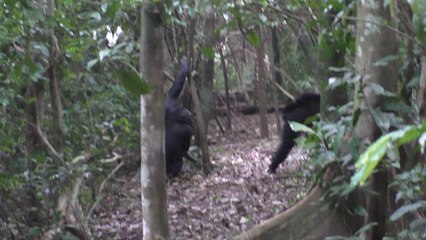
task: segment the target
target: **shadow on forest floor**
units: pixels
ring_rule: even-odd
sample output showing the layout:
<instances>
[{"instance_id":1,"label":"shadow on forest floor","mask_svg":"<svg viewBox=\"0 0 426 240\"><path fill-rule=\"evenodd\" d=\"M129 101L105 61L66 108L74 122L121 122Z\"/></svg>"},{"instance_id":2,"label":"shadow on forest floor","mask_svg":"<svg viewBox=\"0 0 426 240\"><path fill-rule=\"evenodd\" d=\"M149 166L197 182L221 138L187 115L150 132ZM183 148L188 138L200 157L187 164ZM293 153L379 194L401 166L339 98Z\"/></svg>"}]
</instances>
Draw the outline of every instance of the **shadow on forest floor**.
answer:
<instances>
[{"instance_id":1,"label":"shadow on forest floor","mask_svg":"<svg viewBox=\"0 0 426 240\"><path fill-rule=\"evenodd\" d=\"M285 163L279 167L276 175L269 175L266 171L272 155L279 142L272 113L268 117L271 139L260 139L258 124L259 115L241 116L233 119L233 132L229 134L222 134L213 122L209 135L210 149L214 169L210 175L204 176L200 168L185 160L182 173L167 184L169 222L170 226L170 239L229 239L238 234L243 232L285 210L304 197L310 186L307 167L302 164L307 157L306 153L299 148L294 149ZM93 236L100 239L142 239L142 217L140 199L140 178L139 171L124 170L117 173L110 187L105 193L104 198L100 203L90 223ZM255 127L254 131L248 132Z\"/></svg>"}]
</instances>

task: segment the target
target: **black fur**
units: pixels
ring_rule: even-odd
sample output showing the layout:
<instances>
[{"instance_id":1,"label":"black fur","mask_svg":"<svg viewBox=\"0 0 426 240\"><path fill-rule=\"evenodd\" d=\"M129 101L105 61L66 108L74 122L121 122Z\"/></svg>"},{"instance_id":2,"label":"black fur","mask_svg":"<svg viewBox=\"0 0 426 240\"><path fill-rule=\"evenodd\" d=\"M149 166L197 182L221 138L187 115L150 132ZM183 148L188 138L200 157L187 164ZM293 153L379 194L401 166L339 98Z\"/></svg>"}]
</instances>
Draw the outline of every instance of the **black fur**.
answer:
<instances>
[{"instance_id":1,"label":"black fur","mask_svg":"<svg viewBox=\"0 0 426 240\"><path fill-rule=\"evenodd\" d=\"M193 123L191 113L185 108L178 105L177 100L181 92L189 72L189 63L187 59L183 59L181 63L180 70L177 78L168 92L165 107L165 137L166 159L166 172L168 177L174 177L178 175L182 168L184 156L188 156L187 152L190 146L191 138L194 133Z\"/></svg>"},{"instance_id":2,"label":"black fur","mask_svg":"<svg viewBox=\"0 0 426 240\"><path fill-rule=\"evenodd\" d=\"M270 173L275 173L279 165L284 162L292 148L294 147L296 141L294 141L298 134L292 130L289 124L289 121L293 121L301 123L304 123L307 118L319 112L320 110L320 95L315 93L305 93L298 98L294 101L287 105L283 110L283 118L284 122L283 131L281 137L281 142L278 148L273 157L270 165L268 171Z\"/></svg>"}]
</instances>

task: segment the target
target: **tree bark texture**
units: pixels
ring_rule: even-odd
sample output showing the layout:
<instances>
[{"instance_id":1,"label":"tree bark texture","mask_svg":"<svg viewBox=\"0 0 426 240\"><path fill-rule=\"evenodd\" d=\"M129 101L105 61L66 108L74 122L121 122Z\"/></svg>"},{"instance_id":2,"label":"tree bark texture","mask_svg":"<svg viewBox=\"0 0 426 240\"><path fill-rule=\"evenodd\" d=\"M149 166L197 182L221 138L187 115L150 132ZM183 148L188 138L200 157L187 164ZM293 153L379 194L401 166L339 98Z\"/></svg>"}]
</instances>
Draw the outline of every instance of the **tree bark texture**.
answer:
<instances>
[{"instance_id":1,"label":"tree bark texture","mask_svg":"<svg viewBox=\"0 0 426 240\"><path fill-rule=\"evenodd\" d=\"M271 83L272 89L273 103L275 111L275 118L277 130L277 135L281 134L282 130L281 123L281 115L279 111L278 90L276 86L277 85L282 85L282 77L280 72L278 69L280 66L280 57L279 46L276 27L272 27L271 30L271 43L272 47L273 63L271 71L273 72L272 85Z\"/></svg>"},{"instance_id":2,"label":"tree bark texture","mask_svg":"<svg viewBox=\"0 0 426 240\"><path fill-rule=\"evenodd\" d=\"M391 16L390 10L384 7L384 0L378 1L358 1L357 11L358 17L356 39L357 43L356 48L356 72L362 76L362 83L358 84L356 91L363 92L364 99L356 99L356 106L360 108L361 114L359 119L355 127L355 135L361 139L366 139L368 144L374 141L382 134L376 123L372 114L373 109L384 105L386 100L383 96L378 96L372 87L372 83L378 84L388 91L397 94L398 63L396 59L388 61L387 64L375 64L384 58L398 54L398 42L395 32L376 24L372 24L370 21L396 26ZM379 166L377 171L370 179L369 188L378 194L370 194L366 196L365 201L366 209L368 213L364 220L364 224L375 222L377 224L363 236L367 239L381 239L385 236L386 230L386 221L391 211L388 199L391 193L389 191L389 173Z\"/></svg>"},{"instance_id":3,"label":"tree bark texture","mask_svg":"<svg viewBox=\"0 0 426 240\"><path fill-rule=\"evenodd\" d=\"M257 60L258 64L258 76L257 80L258 84L257 86L258 104L259 109L260 113L260 132L261 138L269 138L269 132L267 119L266 104L265 82L266 76L265 53L264 48L263 41L261 40L259 45L256 49ZM262 31L261 27L257 25L256 29L260 39L262 39Z\"/></svg>"},{"instance_id":4,"label":"tree bark texture","mask_svg":"<svg viewBox=\"0 0 426 240\"><path fill-rule=\"evenodd\" d=\"M196 86L195 81L198 80L199 75L195 75L190 81L190 85L191 95L196 113L196 116L198 135L197 135L202 154L202 162L203 170L205 174L209 174L211 170L212 165L210 159L209 150L208 148L207 129L208 122L205 122L205 119L203 117L203 112L202 107ZM196 24L196 19L191 19L189 24L188 49L188 55L190 58L192 61L194 59L194 40ZM193 69L194 64L191 60L191 65L190 69Z\"/></svg>"},{"instance_id":5,"label":"tree bark texture","mask_svg":"<svg viewBox=\"0 0 426 240\"><path fill-rule=\"evenodd\" d=\"M211 114L214 112L213 92L214 66L214 53L213 56L207 57L209 58L204 57L202 64L202 76L200 88L200 100L202 111L203 117L205 124L206 129L205 133L207 134L208 127L209 121L212 116ZM213 52L216 41L215 32L215 14L213 4L210 0L207 4L205 11L204 28L204 38L203 47L208 48Z\"/></svg>"},{"instance_id":6,"label":"tree bark texture","mask_svg":"<svg viewBox=\"0 0 426 240\"><path fill-rule=\"evenodd\" d=\"M163 31L161 19L161 2L154 4L149 1L143 3L141 15L141 51L140 58L141 72L144 79L146 79L152 88L152 94L141 96L140 102L141 104L141 179L142 195L143 239L147 240L162 239L169 239L169 233L167 208L165 155L164 104L164 90L163 67Z\"/></svg>"},{"instance_id":7,"label":"tree bark texture","mask_svg":"<svg viewBox=\"0 0 426 240\"><path fill-rule=\"evenodd\" d=\"M227 69L223 53L222 48L220 48L219 51L221 63L223 73L225 90L226 114L226 119L227 119L226 123L226 127L227 131L231 131L232 130L231 115L230 105L229 86L229 81L227 71Z\"/></svg>"},{"instance_id":8,"label":"tree bark texture","mask_svg":"<svg viewBox=\"0 0 426 240\"><path fill-rule=\"evenodd\" d=\"M418 102L422 111L422 116L425 117L426 115L426 56L422 56L421 61L421 71L420 80L419 89L417 97Z\"/></svg>"},{"instance_id":9,"label":"tree bark texture","mask_svg":"<svg viewBox=\"0 0 426 240\"><path fill-rule=\"evenodd\" d=\"M47 71L49 82L49 89L51 101L52 108L53 128L52 127L53 133L52 145L58 152L62 152L65 142L63 128L62 130L63 124L62 105L60 91L60 84L56 74L56 63L58 59L58 46L55 34L54 29L49 29L48 33L49 45L49 65ZM48 0L47 4L46 15L50 18L54 16L55 12L55 0Z\"/></svg>"}]
</instances>

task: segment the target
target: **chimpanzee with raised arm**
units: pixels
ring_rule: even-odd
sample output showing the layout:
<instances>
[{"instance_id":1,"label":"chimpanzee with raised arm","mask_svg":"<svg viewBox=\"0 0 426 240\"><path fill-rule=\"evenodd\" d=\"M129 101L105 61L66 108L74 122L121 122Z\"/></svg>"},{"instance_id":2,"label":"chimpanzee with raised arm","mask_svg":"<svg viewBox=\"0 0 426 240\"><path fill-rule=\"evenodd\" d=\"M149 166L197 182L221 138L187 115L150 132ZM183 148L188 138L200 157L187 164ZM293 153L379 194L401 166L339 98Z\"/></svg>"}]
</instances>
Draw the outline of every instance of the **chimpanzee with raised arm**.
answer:
<instances>
[{"instance_id":1,"label":"chimpanzee with raised arm","mask_svg":"<svg viewBox=\"0 0 426 240\"><path fill-rule=\"evenodd\" d=\"M189 74L189 62L185 57L181 61L180 71L177 78L168 92L165 104L165 137L166 159L166 172L168 177L175 177L180 173L183 163L183 157L188 157L187 152L190 146L191 138L194 133L194 130L191 112L185 108L178 105L177 101L184 85L186 79Z\"/></svg>"},{"instance_id":2,"label":"chimpanzee with raised arm","mask_svg":"<svg viewBox=\"0 0 426 240\"><path fill-rule=\"evenodd\" d=\"M270 173L275 173L279 165L284 162L292 148L294 147L295 143L295 138L299 135L292 130L288 121L292 121L300 123L304 123L307 118L314 115L320 111L320 95L315 93L305 93L295 100L286 106L283 111L283 116L284 124L282 133L281 138L281 142L273 157L270 165L268 171Z\"/></svg>"}]
</instances>

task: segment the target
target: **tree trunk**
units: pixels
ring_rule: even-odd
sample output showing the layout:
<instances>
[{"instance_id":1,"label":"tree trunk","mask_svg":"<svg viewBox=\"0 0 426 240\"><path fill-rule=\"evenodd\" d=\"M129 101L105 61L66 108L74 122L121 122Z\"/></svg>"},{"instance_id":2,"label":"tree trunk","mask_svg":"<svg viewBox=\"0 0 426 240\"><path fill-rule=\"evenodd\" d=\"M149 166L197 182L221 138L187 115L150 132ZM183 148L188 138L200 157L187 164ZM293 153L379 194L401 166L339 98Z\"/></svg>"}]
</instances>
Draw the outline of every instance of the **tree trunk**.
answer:
<instances>
[{"instance_id":1,"label":"tree trunk","mask_svg":"<svg viewBox=\"0 0 426 240\"><path fill-rule=\"evenodd\" d=\"M190 81L191 91L191 95L194 102L194 106L197 113L196 116L198 128L198 138L202 154L203 168L204 173L209 174L211 170L212 166L210 158L207 139L208 127L212 112L214 112L213 95L212 88L213 90L214 66L214 57L210 56L209 58L204 57L201 64L202 70L202 76L200 81L200 88L198 92L194 82L198 76L196 76ZM212 2L208 2L205 10L204 29L204 47L210 48L212 52L216 41L214 34L215 22L215 14ZM193 60L194 50L195 20L193 20L190 26L190 35L188 43L189 53ZM197 92L201 93L199 98L199 96Z\"/></svg>"},{"instance_id":2,"label":"tree trunk","mask_svg":"<svg viewBox=\"0 0 426 240\"><path fill-rule=\"evenodd\" d=\"M194 83L196 77L194 77L190 82L191 91L191 95L193 99L194 105L197 112L196 117L197 123L199 128L200 146L202 152L202 156L203 170L205 174L209 174L211 171L212 165L211 165L209 153L208 148L207 131L206 127L207 123L204 120L201 114L201 105L200 100L197 94L197 89L195 84Z\"/></svg>"},{"instance_id":3,"label":"tree trunk","mask_svg":"<svg viewBox=\"0 0 426 240\"><path fill-rule=\"evenodd\" d=\"M211 114L214 112L213 95L214 64L214 54L208 57L204 57L202 63L202 75L200 89L200 101L202 109L203 118L205 123L206 130L205 133L208 134L208 127L209 121L212 116ZM213 4L210 0L205 8L204 31L204 37L203 48L209 48L213 53L216 40L214 32L215 28L215 14Z\"/></svg>"},{"instance_id":4,"label":"tree trunk","mask_svg":"<svg viewBox=\"0 0 426 240\"><path fill-rule=\"evenodd\" d=\"M38 150L43 149L43 142L41 137L38 133L37 129L43 130L44 110L44 100L45 88L43 83L44 82L40 81L33 83L32 80L26 88L25 92L25 114L27 123L26 138L26 148L28 153L31 154ZM33 101L30 99L36 99Z\"/></svg>"},{"instance_id":5,"label":"tree trunk","mask_svg":"<svg viewBox=\"0 0 426 240\"><path fill-rule=\"evenodd\" d=\"M272 85L271 83L272 89L273 103L275 111L275 118L277 130L277 134L280 135L282 131L281 122L281 115L279 110L278 93L276 84L277 85L282 85L282 79L280 71L278 71L278 69L280 65L280 55L276 27L272 27L271 30L271 43L272 47L273 63L271 70L272 70L273 76Z\"/></svg>"},{"instance_id":6,"label":"tree trunk","mask_svg":"<svg viewBox=\"0 0 426 240\"><path fill-rule=\"evenodd\" d=\"M420 80L419 89L417 97L418 102L420 105L422 116L425 117L426 115L426 56L422 56L421 61L421 71Z\"/></svg>"},{"instance_id":7,"label":"tree trunk","mask_svg":"<svg viewBox=\"0 0 426 240\"><path fill-rule=\"evenodd\" d=\"M223 72L224 82L225 87L225 91L226 111L226 118L227 120L226 125L226 129L228 132L232 130L231 115L230 105L229 92L229 82L226 65L225 60L223 54L222 48L219 48L219 52L220 56L221 64Z\"/></svg>"},{"instance_id":8,"label":"tree trunk","mask_svg":"<svg viewBox=\"0 0 426 240\"><path fill-rule=\"evenodd\" d=\"M64 133L62 129L63 122L61 97L59 88L60 84L56 74L56 63L58 59L58 46L55 35L54 29L49 29L48 33L50 41L49 46L49 65L47 70L49 82L49 90L51 99L52 111L53 124L52 131L53 129L52 145L58 152L62 152L64 145ZM47 3L46 15L49 18L53 17L55 13L55 4L54 0L49 0Z\"/></svg>"},{"instance_id":9,"label":"tree trunk","mask_svg":"<svg viewBox=\"0 0 426 240\"><path fill-rule=\"evenodd\" d=\"M260 115L260 132L261 138L269 138L269 132L267 119L266 104L265 82L266 76L265 55L263 41L261 40L259 45L256 49L257 60L258 64L258 84L257 86L258 104ZM256 29L260 39L262 39L262 32L261 28L257 25Z\"/></svg>"},{"instance_id":10,"label":"tree trunk","mask_svg":"<svg viewBox=\"0 0 426 240\"><path fill-rule=\"evenodd\" d=\"M142 195L143 239L149 240L169 238L169 232L167 208L166 181L164 127L164 90L163 67L163 31L161 19L161 2L156 4L149 2L145 2L142 8L141 15L141 41L140 66L142 75L152 87L152 94L141 96L140 102L141 104L141 177Z\"/></svg>"},{"instance_id":11,"label":"tree trunk","mask_svg":"<svg viewBox=\"0 0 426 240\"><path fill-rule=\"evenodd\" d=\"M386 99L382 96L377 96L372 87L371 84L375 83L381 86L386 90L397 94L398 62L394 59L384 65L375 63L389 56L398 54L398 42L395 32L385 28L378 28L378 26L362 21L357 21L357 29L356 70L362 77L362 83L365 88L361 89L360 82L356 88L363 93L364 99L356 99L361 111L361 115L355 127L355 135L360 139L366 139L369 143L374 141L382 134L376 123L372 115L372 109L382 106L386 103ZM370 183L369 187L378 194L370 194L365 198L366 208L368 214L364 220L364 224L375 222L377 225L372 228L367 234L367 239L381 239L385 236L386 230L386 221L391 212L390 206L387 201L390 194L388 190L390 180L388 171L379 167L377 172L370 179ZM395 26L391 16L390 10L383 7L385 0L381 0L376 2L365 1L358 1L357 11L359 19L366 19L370 16L376 16L381 18L390 24Z\"/></svg>"}]
</instances>

